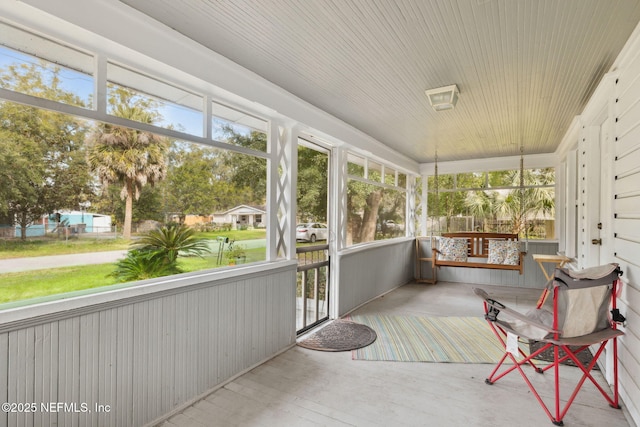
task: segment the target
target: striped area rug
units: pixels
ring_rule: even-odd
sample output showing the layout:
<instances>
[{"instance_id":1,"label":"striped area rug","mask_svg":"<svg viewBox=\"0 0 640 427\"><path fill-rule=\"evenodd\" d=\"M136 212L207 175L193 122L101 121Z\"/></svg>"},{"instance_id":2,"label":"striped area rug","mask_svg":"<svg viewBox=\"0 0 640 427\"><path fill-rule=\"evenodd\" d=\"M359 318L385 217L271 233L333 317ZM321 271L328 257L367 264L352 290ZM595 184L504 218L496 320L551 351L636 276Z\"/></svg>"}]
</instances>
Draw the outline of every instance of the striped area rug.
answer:
<instances>
[{"instance_id":1,"label":"striped area rug","mask_svg":"<svg viewBox=\"0 0 640 427\"><path fill-rule=\"evenodd\" d=\"M370 326L378 334L378 338L372 345L352 351L352 360L358 360L455 363L497 363L505 351L484 319L480 317L424 317L369 315L352 315L351 320Z\"/></svg>"}]
</instances>

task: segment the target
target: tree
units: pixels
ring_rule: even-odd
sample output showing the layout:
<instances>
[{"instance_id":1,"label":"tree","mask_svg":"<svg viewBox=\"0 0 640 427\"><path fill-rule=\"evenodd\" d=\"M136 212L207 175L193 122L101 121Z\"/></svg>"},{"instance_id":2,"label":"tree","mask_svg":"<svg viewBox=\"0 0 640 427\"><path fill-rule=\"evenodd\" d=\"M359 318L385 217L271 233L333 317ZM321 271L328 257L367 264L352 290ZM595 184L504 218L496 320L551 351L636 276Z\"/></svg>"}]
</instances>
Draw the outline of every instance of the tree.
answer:
<instances>
[{"instance_id":1,"label":"tree","mask_svg":"<svg viewBox=\"0 0 640 427\"><path fill-rule=\"evenodd\" d=\"M2 168L3 181L2 190L3 196L2 211L20 226L22 240L26 240L28 226L39 219L50 210L50 203L47 199L47 194L51 192L51 186L47 183L45 165L43 161L44 153L42 145L29 139L3 129L0 133L0 156L5 164Z\"/></svg>"},{"instance_id":2,"label":"tree","mask_svg":"<svg viewBox=\"0 0 640 427\"><path fill-rule=\"evenodd\" d=\"M383 188L355 180L349 180L347 187L347 201L348 219L350 226L347 235L347 244L349 244L371 241L375 240L375 235L379 209L383 195Z\"/></svg>"},{"instance_id":3,"label":"tree","mask_svg":"<svg viewBox=\"0 0 640 427\"><path fill-rule=\"evenodd\" d=\"M234 184L234 177L237 172L229 154L217 149L183 141L174 141L171 146L168 157L167 176L159 187L162 194L162 205L165 213L178 213L182 215L205 215L226 210L239 204L252 202L254 193L250 187L239 187ZM261 169L251 175L261 173Z\"/></svg>"},{"instance_id":4,"label":"tree","mask_svg":"<svg viewBox=\"0 0 640 427\"><path fill-rule=\"evenodd\" d=\"M381 203L383 194L383 188L376 188L367 195L362 216L362 223L359 235L359 242L365 242L375 240L376 227L379 207Z\"/></svg>"},{"instance_id":5,"label":"tree","mask_svg":"<svg viewBox=\"0 0 640 427\"><path fill-rule=\"evenodd\" d=\"M508 193L500 192L496 195L494 202L494 211L497 218L504 217L509 218L512 226L512 233L526 234L529 231L525 228L530 220L540 215L545 216L554 214L555 206L553 188L548 187L542 188L536 186L552 184L554 179L554 173L552 169L543 169L539 170L524 170L524 185L530 188L510 190ZM520 177L519 172L513 172L510 177L514 186L519 184Z\"/></svg>"},{"instance_id":6,"label":"tree","mask_svg":"<svg viewBox=\"0 0 640 427\"><path fill-rule=\"evenodd\" d=\"M511 226L511 233L524 234L528 232L525 227L530 220L540 215L554 215L554 203L553 187L538 187L553 184L554 180L554 173L553 169L524 170L524 188L499 189L470 192L466 194L465 205L471 214L478 218L490 218L494 219L507 218ZM504 172L489 173L490 182L509 187L520 187L520 170L513 170Z\"/></svg>"},{"instance_id":7,"label":"tree","mask_svg":"<svg viewBox=\"0 0 640 427\"><path fill-rule=\"evenodd\" d=\"M441 191L444 189L454 189L454 175L438 175L438 186L439 190L437 198L435 192L431 191L435 189L435 181L434 177L430 177L428 183L430 192L428 196L428 215L433 218L445 218L445 224L444 229L438 229L433 231L445 232L450 230L451 226L451 218L457 215L465 212L465 208L464 201L467 193L463 191L459 192Z\"/></svg>"},{"instance_id":8,"label":"tree","mask_svg":"<svg viewBox=\"0 0 640 427\"><path fill-rule=\"evenodd\" d=\"M387 171L382 175L383 168L369 167L366 179L373 184L350 178L347 185L347 205L349 229L347 235L347 245L400 235L405 228L406 192L400 188L406 185L406 176L402 174L397 176ZM365 177L365 166L349 161L347 166L349 175Z\"/></svg>"},{"instance_id":9,"label":"tree","mask_svg":"<svg viewBox=\"0 0 640 427\"><path fill-rule=\"evenodd\" d=\"M62 209L77 209L79 203L91 193L89 175L85 159L83 142L87 126L83 120L60 113L25 106L6 101L0 104L0 166L3 185L0 191L0 212L20 225L22 239L26 239L26 228L46 214ZM52 68L45 78L41 72L42 66L35 64L14 64L8 66L0 75L4 87L15 91L75 105L82 105L82 101L72 93L62 89L59 77L59 68Z\"/></svg>"},{"instance_id":10,"label":"tree","mask_svg":"<svg viewBox=\"0 0 640 427\"><path fill-rule=\"evenodd\" d=\"M151 220L159 222L165 221L163 206L161 186L156 185L155 187L146 186L141 189L139 197L133 206L132 217L132 224L144 220ZM98 212L106 213L110 213L115 223L122 225L124 223L125 209L120 196L121 189L114 186L110 186L102 191L101 197L95 199L92 203L92 209Z\"/></svg>"},{"instance_id":11,"label":"tree","mask_svg":"<svg viewBox=\"0 0 640 427\"><path fill-rule=\"evenodd\" d=\"M382 198L379 209L378 220L381 232L385 235L390 237L402 235L405 229L404 219L405 220L404 214L406 205L406 193L402 191L390 189L383 189Z\"/></svg>"},{"instance_id":12,"label":"tree","mask_svg":"<svg viewBox=\"0 0 640 427\"><path fill-rule=\"evenodd\" d=\"M88 159L91 170L96 174L105 187L115 184L121 185L120 197L125 201L125 210L123 230L123 237L129 240L131 236L133 201L138 199L142 188L148 184L152 186L166 177L166 160L169 144L166 138L152 133L104 123L97 126L88 139ZM133 92L123 88L113 89L109 102L113 109L113 115L148 124L156 123L161 118L152 100L138 96Z\"/></svg>"},{"instance_id":13,"label":"tree","mask_svg":"<svg viewBox=\"0 0 640 427\"><path fill-rule=\"evenodd\" d=\"M328 187L328 157L325 153L302 146L298 146L298 153L297 203L297 215L302 221L315 222L326 222L327 217Z\"/></svg>"},{"instance_id":14,"label":"tree","mask_svg":"<svg viewBox=\"0 0 640 427\"><path fill-rule=\"evenodd\" d=\"M243 191L248 197L243 203L261 205L266 203L267 176L266 171L267 165L265 160L259 157L228 151L222 155L230 173L230 182L235 186L237 190ZM231 126L226 126L224 130L227 136L227 141L232 144L261 151L265 151L267 146L267 134L259 131L252 131L246 135L238 133Z\"/></svg>"},{"instance_id":15,"label":"tree","mask_svg":"<svg viewBox=\"0 0 640 427\"><path fill-rule=\"evenodd\" d=\"M165 204L168 212L180 212L181 214L208 215L225 206L226 193L233 193L233 190L227 190L228 180L220 177L227 168L221 161L220 156L216 150L195 144L179 142L173 142L170 152L167 177L162 186Z\"/></svg>"}]
</instances>

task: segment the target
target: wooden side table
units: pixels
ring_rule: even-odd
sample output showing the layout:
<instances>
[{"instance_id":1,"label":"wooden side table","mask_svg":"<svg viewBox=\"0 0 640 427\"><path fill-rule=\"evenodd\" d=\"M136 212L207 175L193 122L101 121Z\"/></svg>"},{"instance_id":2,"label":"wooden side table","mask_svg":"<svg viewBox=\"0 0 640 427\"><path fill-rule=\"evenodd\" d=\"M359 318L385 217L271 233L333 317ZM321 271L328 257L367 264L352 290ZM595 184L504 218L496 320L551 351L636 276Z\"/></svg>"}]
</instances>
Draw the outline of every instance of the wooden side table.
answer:
<instances>
[{"instance_id":1,"label":"wooden side table","mask_svg":"<svg viewBox=\"0 0 640 427\"><path fill-rule=\"evenodd\" d=\"M553 273L549 274L544 266L545 263L550 264L555 264L554 269L563 267L567 263L571 260L571 259L563 255L541 254L532 254L532 258L537 262L544 275L547 280L547 285L553 278ZM545 286L545 288L542 293L537 303L537 308L542 307L549 293L549 289Z\"/></svg>"}]
</instances>

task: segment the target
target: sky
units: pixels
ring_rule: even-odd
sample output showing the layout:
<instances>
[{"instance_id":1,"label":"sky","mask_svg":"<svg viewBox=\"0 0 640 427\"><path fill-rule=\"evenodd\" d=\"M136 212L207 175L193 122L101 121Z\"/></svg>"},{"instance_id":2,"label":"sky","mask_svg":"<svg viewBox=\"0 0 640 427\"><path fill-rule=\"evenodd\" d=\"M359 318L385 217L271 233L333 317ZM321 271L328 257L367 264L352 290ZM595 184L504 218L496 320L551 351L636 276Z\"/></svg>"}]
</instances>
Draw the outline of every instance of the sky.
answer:
<instances>
[{"instance_id":1,"label":"sky","mask_svg":"<svg viewBox=\"0 0 640 427\"><path fill-rule=\"evenodd\" d=\"M54 68L59 68L60 87L64 90L73 93L84 101L85 105L91 105L94 89L94 79L91 75L62 66L5 47L0 45L0 72L6 70L10 65L25 64L33 65L40 68L42 75L52 76ZM159 97L151 96L141 93L141 96L154 99L159 105L158 110L163 119L157 125L164 128L172 128L191 135L203 137L203 123L202 112L174 103L164 100ZM214 119L214 140L224 140L223 134L219 131L221 120ZM249 132L241 126L237 130L241 133Z\"/></svg>"}]
</instances>

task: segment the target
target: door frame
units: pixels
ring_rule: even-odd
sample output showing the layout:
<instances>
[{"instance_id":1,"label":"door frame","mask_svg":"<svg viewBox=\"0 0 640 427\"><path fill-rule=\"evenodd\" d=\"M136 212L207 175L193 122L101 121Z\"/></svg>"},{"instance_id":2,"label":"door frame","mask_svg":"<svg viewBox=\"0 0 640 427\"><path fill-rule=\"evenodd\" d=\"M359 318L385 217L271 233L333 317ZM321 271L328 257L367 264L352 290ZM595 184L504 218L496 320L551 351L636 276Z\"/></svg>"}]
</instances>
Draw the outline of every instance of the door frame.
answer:
<instances>
[{"instance_id":1,"label":"door frame","mask_svg":"<svg viewBox=\"0 0 640 427\"><path fill-rule=\"evenodd\" d=\"M302 276L303 283L306 283L307 274L314 274L315 302L312 307L316 312L314 320L307 325L307 311L308 307L305 290L303 288L302 301L302 327L296 331L299 335L320 324L330 319L334 302L334 291L332 265L334 259L332 255L335 251L335 233L333 229L334 220L332 213L333 188L332 184L333 158L333 149L326 143L311 136L300 134L297 139L297 147L302 146L326 154L327 158L327 183L326 218L322 221L316 221L326 223L328 229L327 241L322 244L300 248L296 248L296 253L299 260L297 274ZM322 310L323 316L319 317L320 308L318 294L318 280L320 276L320 268L325 270L325 301L327 306ZM307 262L306 255L312 253L318 254L317 259ZM296 198L298 189L298 184L296 179ZM298 321L298 314L296 314L296 324ZM297 226L297 215L294 216ZM299 172L295 175L299 178Z\"/></svg>"}]
</instances>

